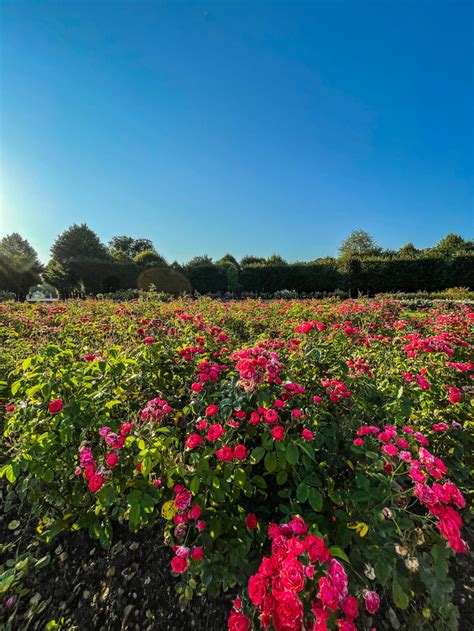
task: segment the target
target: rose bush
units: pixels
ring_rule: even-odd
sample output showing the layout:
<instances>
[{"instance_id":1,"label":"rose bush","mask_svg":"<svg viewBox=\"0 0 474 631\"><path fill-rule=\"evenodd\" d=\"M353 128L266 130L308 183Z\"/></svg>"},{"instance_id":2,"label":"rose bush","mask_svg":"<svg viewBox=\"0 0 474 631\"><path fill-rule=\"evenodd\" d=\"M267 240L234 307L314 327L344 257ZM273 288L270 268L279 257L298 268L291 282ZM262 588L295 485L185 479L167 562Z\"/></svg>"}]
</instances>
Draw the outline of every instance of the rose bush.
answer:
<instances>
[{"instance_id":1,"label":"rose bush","mask_svg":"<svg viewBox=\"0 0 474 631\"><path fill-rule=\"evenodd\" d=\"M333 561L343 563L351 591L369 615L376 593L383 603L378 613L409 626L455 624L457 614L450 597L453 585L447 574L449 556L466 551L462 530L463 493L469 486L466 454L470 448L472 313L466 308L410 312L387 300L330 302L306 301L240 302L222 303L203 299L165 303L72 302L52 308L39 305L0 305L5 345L2 358L7 372L2 427L4 444L0 472L9 487L5 510L16 496L29 503L41 534L49 540L62 530L85 528L104 545L112 543L114 522L127 523L135 530L165 519L165 541L175 550L171 566L182 601L206 592L213 594L246 586L271 548L267 535L269 524L305 524ZM299 593L313 576L301 576L299 553L280 579ZM284 594L281 611L296 612L296 620L307 620L294 599ZM354 602L349 599L345 607L341 629L355 623ZM245 628L244 611L237 607L231 617L235 628ZM321 594L332 591L324 582ZM311 624L322 615L311 613ZM310 535L292 531L296 538Z\"/></svg>"}]
</instances>

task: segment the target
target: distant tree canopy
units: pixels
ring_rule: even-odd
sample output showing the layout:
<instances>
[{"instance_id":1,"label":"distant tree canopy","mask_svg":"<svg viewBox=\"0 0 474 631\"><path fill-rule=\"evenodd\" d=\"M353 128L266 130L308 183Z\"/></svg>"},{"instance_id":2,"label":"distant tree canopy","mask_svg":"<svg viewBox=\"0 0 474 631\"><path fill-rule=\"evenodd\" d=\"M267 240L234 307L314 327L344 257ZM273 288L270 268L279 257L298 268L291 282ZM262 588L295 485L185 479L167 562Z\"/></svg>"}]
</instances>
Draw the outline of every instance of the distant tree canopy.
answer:
<instances>
[{"instance_id":1,"label":"distant tree canopy","mask_svg":"<svg viewBox=\"0 0 474 631\"><path fill-rule=\"evenodd\" d=\"M109 251L113 257L123 261L126 260L131 260L139 254L145 251L155 251L151 240L143 238L135 239L125 235L123 236L117 236L112 238L109 242Z\"/></svg>"},{"instance_id":2,"label":"distant tree canopy","mask_svg":"<svg viewBox=\"0 0 474 631\"><path fill-rule=\"evenodd\" d=\"M215 262L207 255L196 256L183 265L175 261L170 265L153 247L152 241L144 238L136 239L124 235L111 238L108 249L86 224L74 224L57 237L51 249L52 257L44 271L34 249L18 234L7 235L0 242L0 288L24 297L30 287L43 280L57 288L63 296L98 293L154 285L161 288L170 287L174 292L194 290L201 293L245 292L270 293L286 289L301 292L332 292L338 289L373 293L387 291L437 291L452 287L474 287L474 242L455 234L448 234L432 248L417 249L411 242L396 250L383 250L369 233L356 229L341 243L338 258L324 257L308 262L288 263L277 253L267 258L250 255L245 256L239 261L229 253Z\"/></svg>"},{"instance_id":3,"label":"distant tree canopy","mask_svg":"<svg viewBox=\"0 0 474 631\"><path fill-rule=\"evenodd\" d=\"M111 258L107 248L101 242L98 236L85 224L74 224L57 237L51 248L51 254L52 258L62 264L66 263L72 259L77 259L81 258L88 259L96 259L107 260Z\"/></svg>"},{"instance_id":4,"label":"distant tree canopy","mask_svg":"<svg viewBox=\"0 0 474 631\"><path fill-rule=\"evenodd\" d=\"M137 265L141 267L162 266L167 266L166 260L159 253L152 249L147 249L141 251L134 256L133 260Z\"/></svg>"},{"instance_id":5,"label":"distant tree canopy","mask_svg":"<svg viewBox=\"0 0 474 631\"><path fill-rule=\"evenodd\" d=\"M375 256L381 254L382 250L376 243L373 237L368 233L362 230L354 230L341 244L339 247L339 254L340 258L347 258L351 256Z\"/></svg>"},{"instance_id":6,"label":"distant tree canopy","mask_svg":"<svg viewBox=\"0 0 474 631\"><path fill-rule=\"evenodd\" d=\"M0 240L0 289L13 292L23 298L25 297L30 287L37 284L41 281L41 273L43 268L38 258L37 253L27 240L23 239L17 232L6 236Z\"/></svg>"}]
</instances>

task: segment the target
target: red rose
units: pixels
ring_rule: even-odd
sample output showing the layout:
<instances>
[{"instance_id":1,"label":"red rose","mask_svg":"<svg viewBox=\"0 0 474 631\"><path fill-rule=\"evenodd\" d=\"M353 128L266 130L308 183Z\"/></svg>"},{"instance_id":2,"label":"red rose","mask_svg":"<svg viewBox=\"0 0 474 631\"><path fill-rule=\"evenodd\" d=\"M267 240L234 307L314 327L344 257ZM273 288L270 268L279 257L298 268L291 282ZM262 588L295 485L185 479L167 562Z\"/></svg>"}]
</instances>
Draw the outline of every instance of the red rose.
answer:
<instances>
[{"instance_id":1,"label":"red rose","mask_svg":"<svg viewBox=\"0 0 474 631\"><path fill-rule=\"evenodd\" d=\"M329 579L325 577L321 577L318 582L319 588L318 597L326 608L336 611L338 607L339 601L339 592Z\"/></svg>"},{"instance_id":2,"label":"red rose","mask_svg":"<svg viewBox=\"0 0 474 631\"><path fill-rule=\"evenodd\" d=\"M328 550L324 544L324 541L318 537L314 535L308 535L305 542L306 544L306 549L308 552L309 560L313 563L318 560L321 563L327 563L331 557Z\"/></svg>"},{"instance_id":3,"label":"red rose","mask_svg":"<svg viewBox=\"0 0 474 631\"><path fill-rule=\"evenodd\" d=\"M5 408L7 412L13 412L14 410L14 405L7 405Z\"/></svg>"},{"instance_id":4,"label":"red rose","mask_svg":"<svg viewBox=\"0 0 474 631\"><path fill-rule=\"evenodd\" d=\"M254 605L259 606L262 602L266 595L268 582L267 579L258 573L251 576L248 583L248 590L249 596L251 600Z\"/></svg>"},{"instance_id":5,"label":"red rose","mask_svg":"<svg viewBox=\"0 0 474 631\"><path fill-rule=\"evenodd\" d=\"M232 611L228 620L228 627L229 631L248 631L250 628L250 622L247 616L240 612L236 611Z\"/></svg>"},{"instance_id":6,"label":"red rose","mask_svg":"<svg viewBox=\"0 0 474 631\"><path fill-rule=\"evenodd\" d=\"M214 442L218 440L222 435L224 433L224 429L222 425L218 424L214 424L209 427L208 432L206 437L208 441Z\"/></svg>"},{"instance_id":7,"label":"red rose","mask_svg":"<svg viewBox=\"0 0 474 631\"><path fill-rule=\"evenodd\" d=\"M246 527L251 530L252 529L256 529L258 525L258 521L256 515L251 513L250 513L246 516L245 523Z\"/></svg>"},{"instance_id":8,"label":"red rose","mask_svg":"<svg viewBox=\"0 0 474 631\"><path fill-rule=\"evenodd\" d=\"M150 336L151 337L145 337L143 340L144 343L147 344L153 344L155 340L154 339L154 338Z\"/></svg>"},{"instance_id":9,"label":"red rose","mask_svg":"<svg viewBox=\"0 0 474 631\"><path fill-rule=\"evenodd\" d=\"M91 492L95 493L100 489L104 482L104 480L102 476L97 474L95 474L90 477L89 482L89 488Z\"/></svg>"},{"instance_id":10,"label":"red rose","mask_svg":"<svg viewBox=\"0 0 474 631\"><path fill-rule=\"evenodd\" d=\"M283 586L291 591L300 592L304 587L304 581L305 583L303 566L297 559L289 557L282 565L280 572L280 576Z\"/></svg>"},{"instance_id":11,"label":"red rose","mask_svg":"<svg viewBox=\"0 0 474 631\"><path fill-rule=\"evenodd\" d=\"M215 451L215 454L218 459L224 462L226 462L232 460L234 455L232 450L229 446L225 446Z\"/></svg>"},{"instance_id":12,"label":"red rose","mask_svg":"<svg viewBox=\"0 0 474 631\"><path fill-rule=\"evenodd\" d=\"M237 445L234 450L234 456L239 460L243 460L246 458L247 454L247 448L243 445Z\"/></svg>"},{"instance_id":13,"label":"red rose","mask_svg":"<svg viewBox=\"0 0 474 631\"><path fill-rule=\"evenodd\" d=\"M376 592L367 590L363 594L365 604L367 611L371 614L375 614L379 608L380 604L380 597Z\"/></svg>"},{"instance_id":14,"label":"red rose","mask_svg":"<svg viewBox=\"0 0 474 631\"><path fill-rule=\"evenodd\" d=\"M295 593L287 591L276 592L272 592L276 600L276 605L274 609L272 621L275 631L298 631L302 628L303 610L303 604Z\"/></svg>"},{"instance_id":15,"label":"red rose","mask_svg":"<svg viewBox=\"0 0 474 631\"><path fill-rule=\"evenodd\" d=\"M271 432L274 439L275 440L279 442L284 440L284 430L283 426L279 425L276 426L271 429Z\"/></svg>"},{"instance_id":16,"label":"red rose","mask_svg":"<svg viewBox=\"0 0 474 631\"><path fill-rule=\"evenodd\" d=\"M182 510L184 510L190 505L192 497L191 492L185 489L185 490L178 492L175 498L174 503L175 508Z\"/></svg>"},{"instance_id":17,"label":"red rose","mask_svg":"<svg viewBox=\"0 0 474 631\"><path fill-rule=\"evenodd\" d=\"M210 404L212 405L207 406L206 411L206 416L210 417L215 415L218 411L218 406L214 404Z\"/></svg>"},{"instance_id":18,"label":"red rose","mask_svg":"<svg viewBox=\"0 0 474 631\"><path fill-rule=\"evenodd\" d=\"M203 439L200 435L196 433L191 433L188 437L185 444L187 448L193 449L203 443Z\"/></svg>"},{"instance_id":19,"label":"red rose","mask_svg":"<svg viewBox=\"0 0 474 631\"><path fill-rule=\"evenodd\" d=\"M357 599L351 595L347 595L344 599L342 605L342 609L347 618L352 620L358 617L359 613Z\"/></svg>"},{"instance_id":20,"label":"red rose","mask_svg":"<svg viewBox=\"0 0 474 631\"><path fill-rule=\"evenodd\" d=\"M171 565L172 571L178 574L180 574L184 573L187 569L189 564L187 559L183 557L177 556L175 556L171 561Z\"/></svg>"},{"instance_id":21,"label":"red rose","mask_svg":"<svg viewBox=\"0 0 474 631\"><path fill-rule=\"evenodd\" d=\"M63 403L61 399L57 399L50 402L48 408L50 412L50 413L55 414L59 412L63 409Z\"/></svg>"},{"instance_id":22,"label":"red rose","mask_svg":"<svg viewBox=\"0 0 474 631\"><path fill-rule=\"evenodd\" d=\"M203 547L194 547L192 551L192 556L193 560L200 561L203 557Z\"/></svg>"},{"instance_id":23,"label":"red rose","mask_svg":"<svg viewBox=\"0 0 474 631\"><path fill-rule=\"evenodd\" d=\"M114 468L116 465L118 461L118 455L115 453L107 453L105 457L106 461L110 468Z\"/></svg>"},{"instance_id":24,"label":"red rose","mask_svg":"<svg viewBox=\"0 0 474 631\"><path fill-rule=\"evenodd\" d=\"M304 440L312 440L314 437L314 433L311 431L307 429L303 429L301 433L302 436Z\"/></svg>"}]
</instances>

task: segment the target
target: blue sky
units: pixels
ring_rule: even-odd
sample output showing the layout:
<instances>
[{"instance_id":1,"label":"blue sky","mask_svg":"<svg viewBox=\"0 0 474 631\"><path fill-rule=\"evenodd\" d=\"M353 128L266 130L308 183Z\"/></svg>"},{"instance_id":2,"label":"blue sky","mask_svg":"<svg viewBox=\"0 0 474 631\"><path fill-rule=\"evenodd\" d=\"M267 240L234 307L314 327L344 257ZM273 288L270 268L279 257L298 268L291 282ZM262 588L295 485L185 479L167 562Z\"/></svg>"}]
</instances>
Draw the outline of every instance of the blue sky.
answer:
<instances>
[{"instance_id":1,"label":"blue sky","mask_svg":"<svg viewBox=\"0 0 474 631\"><path fill-rule=\"evenodd\" d=\"M238 257L251 253L265 256L276 252L290 260L307 260L336 253L338 243L354 228L367 229L382 246L396 248L411 240L419 247L431 246L449 231L473 237L473 148L474 144L473 53L473 2L436 1L224 2L92 1L32 2L0 2L1 92L0 107L1 233L20 231L46 261L53 238L72 223L87 222L104 241L121 234L151 238L167 259L183 261L203 252L218 258L228 251Z\"/></svg>"}]
</instances>

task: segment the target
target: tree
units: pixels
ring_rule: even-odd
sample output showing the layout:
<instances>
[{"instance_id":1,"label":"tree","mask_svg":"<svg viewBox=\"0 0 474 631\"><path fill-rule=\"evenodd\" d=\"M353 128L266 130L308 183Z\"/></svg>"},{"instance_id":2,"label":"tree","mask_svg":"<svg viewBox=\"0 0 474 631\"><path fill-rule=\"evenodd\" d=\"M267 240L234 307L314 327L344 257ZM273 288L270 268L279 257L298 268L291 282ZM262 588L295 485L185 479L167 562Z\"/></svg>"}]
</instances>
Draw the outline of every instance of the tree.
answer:
<instances>
[{"instance_id":1,"label":"tree","mask_svg":"<svg viewBox=\"0 0 474 631\"><path fill-rule=\"evenodd\" d=\"M133 258L134 262L141 267L160 267L167 266L167 263L164 257L159 254L159 253L152 249L148 249L140 252L136 254Z\"/></svg>"},{"instance_id":2,"label":"tree","mask_svg":"<svg viewBox=\"0 0 474 631\"><path fill-rule=\"evenodd\" d=\"M269 265L288 265L287 261L277 254L272 255L266 259L266 264Z\"/></svg>"},{"instance_id":3,"label":"tree","mask_svg":"<svg viewBox=\"0 0 474 631\"><path fill-rule=\"evenodd\" d=\"M342 259L353 256L363 257L380 255L382 253L382 249L377 245L373 237L365 231L361 230L353 230L351 234L343 241L339 247L339 255Z\"/></svg>"},{"instance_id":4,"label":"tree","mask_svg":"<svg viewBox=\"0 0 474 631\"><path fill-rule=\"evenodd\" d=\"M74 224L57 237L51 248L51 255L53 259L64 265L70 260L79 258L105 260L109 259L110 255L105 246L94 232L85 224L78 225Z\"/></svg>"},{"instance_id":5,"label":"tree","mask_svg":"<svg viewBox=\"0 0 474 631\"><path fill-rule=\"evenodd\" d=\"M398 256L402 258L415 258L420 255L420 251L416 248L415 247L412 242L409 242L398 250Z\"/></svg>"},{"instance_id":6,"label":"tree","mask_svg":"<svg viewBox=\"0 0 474 631\"><path fill-rule=\"evenodd\" d=\"M231 254L227 253L215 263L219 265L232 266L239 270L240 266L237 260Z\"/></svg>"},{"instance_id":7,"label":"tree","mask_svg":"<svg viewBox=\"0 0 474 631\"><path fill-rule=\"evenodd\" d=\"M17 293L22 298L24 298L29 288L34 285L38 284L41 280L40 274L43 270L36 251L30 244L17 233L13 233L4 237L0 242L0 288Z\"/></svg>"},{"instance_id":8,"label":"tree","mask_svg":"<svg viewBox=\"0 0 474 631\"><path fill-rule=\"evenodd\" d=\"M202 265L213 265L213 263L212 258L207 255L201 255L193 257L189 262L185 263L185 268L190 268Z\"/></svg>"},{"instance_id":9,"label":"tree","mask_svg":"<svg viewBox=\"0 0 474 631\"><path fill-rule=\"evenodd\" d=\"M240 264L242 267L258 265L265 265L266 263L266 259L262 257L258 257L253 255L246 255L241 259Z\"/></svg>"},{"instance_id":10,"label":"tree","mask_svg":"<svg viewBox=\"0 0 474 631\"><path fill-rule=\"evenodd\" d=\"M123 235L114 237L109 242L109 250L113 257L123 261L132 259L139 253L149 250L155 250L151 240L143 238L135 239L131 237Z\"/></svg>"},{"instance_id":11,"label":"tree","mask_svg":"<svg viewBox=\"0 0 474 631\"><path fill-rule=\"evenodd\" d=\"M466 240L459 235L453 233L449 233L442 239L438 243L432 250L432 252L442 256L450 256L457 254L469 252L474 250L474 245L473 241Z\"/></svg>"}]
</instances>

